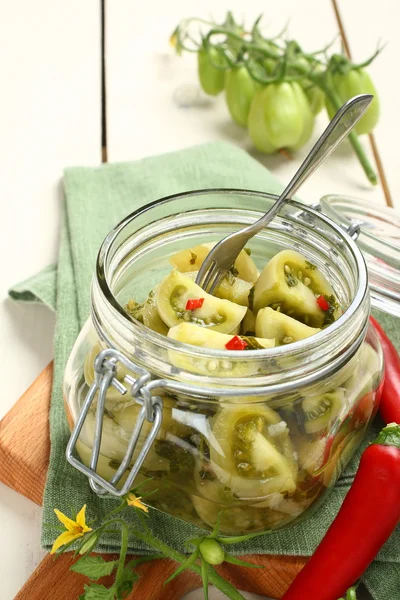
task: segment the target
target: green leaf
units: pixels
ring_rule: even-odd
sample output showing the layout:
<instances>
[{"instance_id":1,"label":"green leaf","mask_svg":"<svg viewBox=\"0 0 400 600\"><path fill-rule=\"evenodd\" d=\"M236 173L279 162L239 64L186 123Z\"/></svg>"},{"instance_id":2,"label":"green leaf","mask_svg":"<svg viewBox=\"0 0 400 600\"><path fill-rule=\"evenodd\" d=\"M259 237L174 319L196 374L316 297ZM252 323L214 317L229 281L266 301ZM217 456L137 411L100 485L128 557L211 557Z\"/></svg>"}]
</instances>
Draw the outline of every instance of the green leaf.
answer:
<instances>
[{"instance_id":1,"label":"green leaf","mask_svg":"<svg viewBox=\"0 0 400 600\"><path fill-rule=\"evenodd\" d=\"M42 527L46 529L51 529L56 531L65 532L66 530L67 529L63 526L54 525L46 523L42 524Z\"/></svg>"},{"instance_id":2,"label":"green leaf","mask_svg":"<svg viewBox=\"0 0 400 600\"><path fill-rule=\"evenodd\" d=\"M139 575L126 565L122 572L122 576L119 583L118 588L119 595L123 598L129 594L132 590L134 583L139 579Z\"/></svg>"},{"instance_id":3,"label":"green leaf","mask_svg":"<svg viewBox=\"0 0 400 600\"><path fill-rule=\"evenodd\" d=\"M213 585L223 592L226 596L232 600L246 600L242 594L229 582L219 575L217 571L213 570Z\"/></svg>"},{"instance_id":4,"label":"green leaf","mask_svg":"<svg viewBox=\"0 0 400 600\"><path fill-rule=\"evenodd\" d=\"M263 565L255 565L255 564L240 560L234 556L225 553L224 560L226 562L237 565L242 566L254 568L264 568Z\"/></svg>"},{"instance_id":5,"label":"green leaf","mask_svg":"<svg viewBox=\"0 0 400 600\"><path fill-rule=\"evenodd\" d=\"M114 585L110 588L106 588L105 586L94 583L93 582L90 586L86 585L84 589L85 593L81 600L115 600L116 590Z\"/></svg>"},{"instance_id":6,"label":"green leaf","mask_svg":"<svg viewBox=\"0 0 400 600\"><path fill-rule=\"evenodd\" d=\"M164 585L168 584L171 581L181 573L192 565L197 559L199 555L199 549L197 548L194 553L187 558L187 560L182 563L172 574L164 583Z\"/></svg>"},{"instance_id":7,"label":"green leaf","mask_svg":"<svg viewBox=\"0 0 400 600\"><path fill-rule=\"evenodd\" d=\"M209 566L207 562L202 558L201 561L201 575L203 583L203 588L204 600L209 600L208 589L208 584Z\"/></svg>"},{"instance_id":8,"label":"green leaf","mask_svg":"<svg viewBox=\"0 0 400 600\"><path fill-rule=\"evenodd\" d=\"M100 556L85 556L70 567L70 570L86 576L93 580L97 580L104 576L110 575L119 561L106 561Z\"/></svg>"}]
</instances>

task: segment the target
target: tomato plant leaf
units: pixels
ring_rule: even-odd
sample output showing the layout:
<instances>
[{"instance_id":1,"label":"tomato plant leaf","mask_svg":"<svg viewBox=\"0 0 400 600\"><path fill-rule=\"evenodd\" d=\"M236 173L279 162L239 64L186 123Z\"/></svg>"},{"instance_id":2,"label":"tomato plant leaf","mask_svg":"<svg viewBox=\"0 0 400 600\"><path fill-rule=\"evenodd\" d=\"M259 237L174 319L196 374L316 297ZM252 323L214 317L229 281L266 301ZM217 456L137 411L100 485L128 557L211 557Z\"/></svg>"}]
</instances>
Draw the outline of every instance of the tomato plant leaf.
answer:
<instances>
[{"instance_id":1,"label":"tomato plant leaf","mask_svg":"<svg viewBox=\"0 0 400 600\"><path fill-rule=\"evenodd\" d=\"M100 578L111 574L117 564L117 561L106 561L100 556L92 556L88 555L90 556L85 556L72 565L70 569L75 572L84 575L88 577L92 580L97 580Z\"/></svg>"}]
</instances>

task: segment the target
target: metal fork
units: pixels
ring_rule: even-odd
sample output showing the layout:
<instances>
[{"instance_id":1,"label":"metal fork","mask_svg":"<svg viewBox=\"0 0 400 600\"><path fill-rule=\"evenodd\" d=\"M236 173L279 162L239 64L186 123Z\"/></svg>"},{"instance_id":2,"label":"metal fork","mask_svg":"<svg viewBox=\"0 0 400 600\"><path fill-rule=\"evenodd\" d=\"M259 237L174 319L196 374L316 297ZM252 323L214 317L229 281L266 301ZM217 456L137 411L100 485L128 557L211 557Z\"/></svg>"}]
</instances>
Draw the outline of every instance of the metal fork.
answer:
<instances>
[{"instance_id":1,"label":"metal fork","mask_svg":"<svg viewBox=\"0 0 400 600\"><path fill-rule=\"evenodd\" d=\"M269 209L265 215L251 225L239 231L232 233L216 244L206 257L196 277L196 283L209 293L213 292L227 272L231 268L240 252L245 246L249 239L262 230L276 215L287 199L294 195L301 186L344 139L349 133L368 107L373 98L372 95L365 94L353 97L340 108L311 150L289 183L273 206Z\"/></svg>"}]
</instances>

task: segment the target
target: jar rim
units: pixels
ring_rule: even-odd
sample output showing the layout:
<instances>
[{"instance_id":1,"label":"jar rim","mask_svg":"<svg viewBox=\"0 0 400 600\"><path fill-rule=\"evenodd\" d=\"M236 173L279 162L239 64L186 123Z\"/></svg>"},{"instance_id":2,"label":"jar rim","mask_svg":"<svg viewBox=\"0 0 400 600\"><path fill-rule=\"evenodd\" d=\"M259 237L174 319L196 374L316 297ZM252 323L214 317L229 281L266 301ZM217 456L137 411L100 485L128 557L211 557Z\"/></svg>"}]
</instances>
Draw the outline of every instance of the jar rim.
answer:
<instances>
[{"instance_id":1,"label":"jar rim","mask_svg":"<svg viewBox=\"0 0 400 600\"><path fill-rule=\"evenodd\" d=\"M231 188L211 188L188 191L170 195L153 201L142 206L128 215L107 234L101 246L97 257L96 268L97 281L104 298L129 326L135 325L135 331L146 335L149 341L161 345L167 350L178 350L195 351L196 354L219 359L233 356L237 359L249 359L249 352L245 350L234 351L203 348L177 341L155 332L128 316L126 312L114 295L109 284L106 271L107 258L113 243L121 233L132 221L155 207L180 199L209 194L236 194L245 196L254 195L268 199L277 199L278 195L260 191ZM293 200L288 200L287 203L317 219L321 220L334 230L350 249L357 266L358 285L356 294L342 315L334 323L312 336L286 346L280 346L272 348L251 350L252 357L260 359L267 358L273 358L310 349L318 342L324 342L333 334L346 326L363 301L368 290L368 277L366 265L361 252L354 240L337 224L333 220L307 205Z\"/></svg>"}]
</instances>

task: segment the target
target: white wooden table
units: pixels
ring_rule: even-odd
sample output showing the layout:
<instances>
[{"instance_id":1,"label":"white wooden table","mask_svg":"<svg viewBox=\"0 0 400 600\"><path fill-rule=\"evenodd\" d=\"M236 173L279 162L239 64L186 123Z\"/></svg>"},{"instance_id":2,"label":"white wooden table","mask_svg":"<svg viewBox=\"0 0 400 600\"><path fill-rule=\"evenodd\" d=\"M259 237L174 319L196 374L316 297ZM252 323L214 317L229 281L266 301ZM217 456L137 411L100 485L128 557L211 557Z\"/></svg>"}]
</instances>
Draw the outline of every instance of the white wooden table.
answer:
<instances>
[{"instance_id":1,"label":"white wooden table","mask_svg":"<svg viewBox=\"0 0 400 600\"><path fill-rule=\"evenodd\" d=\"M0 357L2 384L0 411L1 418L51 359L54 315L42 307L15 305L6 298L8 287L56 260L62 169L71 165L98 165L101 161L101 11L99 0L37 0L33 4L27 0L0 1L1 15L0 21L2 90L0 97L0 199L1 207L0 255L2 259L2 274L0 280ZM176 91L197 86L194 56L176 57L168 45L169 35L182 17L194 15L222 18L228 9L250 21L265 9L264 0L255 0L247 6L237 0L202 1L180 0L141 2L137 0L106 0L105 22L106 40L107 146L109 162L125 161L212 140L223 139L250 150L247 133L231 123L222 96L202 107L180 108L175 101ZM370 69L381 95L382 117L375 134L395 203L400 195L400 172L397 155L398 116L396 92L400 92L395 62L400 50L397 28L400 12L397 0L338 0L354 59L360 60L372 53L379 37L390 43ZM0 562L1 600L11 600L44 555L39 545L41 509L0 484ZM330 0L283 0L269 6L265 21L276 34L290 17L290 34L311 50L324 45L337 34L338 28ZM384 204L382 188L369 187L359 165L346 148L341 148L303 188L302 197L313 203L326 193L337 192L360 196ZM291 162L282 158L254 155L283 180L288 179L305 153L305 148ZM315 135L322 129L326 121L320 117Z\"/></svg>"}]
</instances>

